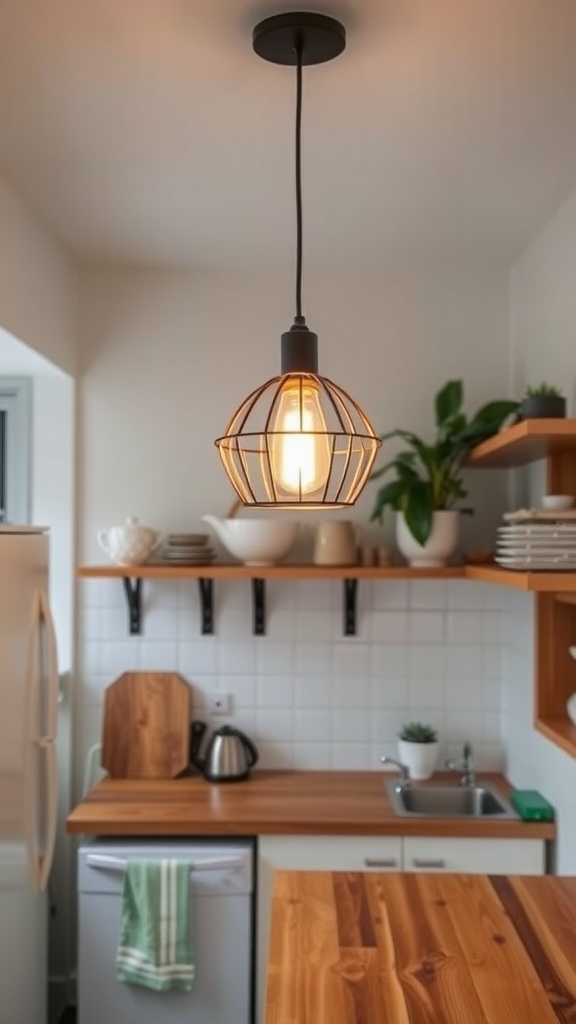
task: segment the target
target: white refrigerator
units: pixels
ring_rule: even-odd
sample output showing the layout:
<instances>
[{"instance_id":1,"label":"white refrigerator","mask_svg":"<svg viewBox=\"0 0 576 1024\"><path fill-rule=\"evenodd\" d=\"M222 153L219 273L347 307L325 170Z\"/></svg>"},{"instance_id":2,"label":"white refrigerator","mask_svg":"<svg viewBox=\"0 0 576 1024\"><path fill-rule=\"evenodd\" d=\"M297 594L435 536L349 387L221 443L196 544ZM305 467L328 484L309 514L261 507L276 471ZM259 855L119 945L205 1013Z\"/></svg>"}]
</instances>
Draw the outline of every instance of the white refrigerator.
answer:
<instances>
[{"instance_id":1,"label":"white refrigerator","mask_svg":"<svg viewBox=\"0 0 576 1024\"><path fill-rule=\"evenodd\" d=\"M58 678L55 635L47 596L49 539L46 529L26 527L0 526L0 1019L11 1024L47 1024L47 928L48 908L47 885L54 850L57 815L57 764L56 749Z\"/></svg>"}]
</instances>

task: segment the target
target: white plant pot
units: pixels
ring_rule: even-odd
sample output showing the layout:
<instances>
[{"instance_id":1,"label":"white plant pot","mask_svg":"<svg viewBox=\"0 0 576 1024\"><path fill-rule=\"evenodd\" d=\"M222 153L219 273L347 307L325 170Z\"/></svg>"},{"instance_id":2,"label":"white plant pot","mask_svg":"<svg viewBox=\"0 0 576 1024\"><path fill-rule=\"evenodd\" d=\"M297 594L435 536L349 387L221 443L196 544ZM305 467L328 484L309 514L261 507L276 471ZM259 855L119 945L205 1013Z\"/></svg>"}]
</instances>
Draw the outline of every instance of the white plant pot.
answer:
<instances>
[{"instance_id":1,"label":"white plant pot","mask_svg":"<svg viewBox=\"0 0 576 1024\"><path fill-rule=\"evenodd\" d=\"M445 510L434 513L431 533L425 545L420 545L415 539L408 528L403 513L397 513L396 520L396 542L400 552L412 567L440 567L445 565L457 548L459 537L459 519L460 513L456 510Z\"/></svg>"},{"instance_id":2,"label":"white plant pot","mask_svg":"<svg viewBox=\"0 0 576 1024\"><path fill-rule=\"evenodd\" d=\"M426 780L432 776L436 763L438 748L438 742L428 743L415 743L398 739L399 760L409 768L410 778L414 780Z\"/></svg>"}]
</instances>

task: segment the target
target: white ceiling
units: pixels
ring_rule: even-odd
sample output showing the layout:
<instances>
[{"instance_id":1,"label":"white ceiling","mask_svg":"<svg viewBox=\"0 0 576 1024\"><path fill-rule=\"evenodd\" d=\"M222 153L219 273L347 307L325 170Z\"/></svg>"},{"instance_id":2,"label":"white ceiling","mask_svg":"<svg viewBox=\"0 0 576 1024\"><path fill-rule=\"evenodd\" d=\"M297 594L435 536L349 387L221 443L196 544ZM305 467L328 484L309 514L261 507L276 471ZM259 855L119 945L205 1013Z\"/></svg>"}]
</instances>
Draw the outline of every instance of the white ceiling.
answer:
<instances>
[{"instance_id":1,"label":"white ceiling","mask_svg":"<svg viewBox=\"0 0 576 1024\"><path fill-rule=\"evenodd\" d=\"M218 0L2 0L0 7L0 172L75 255L82 259L175 267L291 266L294 246L293 170L294 70L266 63L252 54L251 28L263 16L304 5ZM341 17L348 29L348 49L335 62L304 71L305 264L384 268L440 260L482 259L511 262L576 185L576 1L565 0L322 0L307 7Z\"/></svg>"}]
</instances>

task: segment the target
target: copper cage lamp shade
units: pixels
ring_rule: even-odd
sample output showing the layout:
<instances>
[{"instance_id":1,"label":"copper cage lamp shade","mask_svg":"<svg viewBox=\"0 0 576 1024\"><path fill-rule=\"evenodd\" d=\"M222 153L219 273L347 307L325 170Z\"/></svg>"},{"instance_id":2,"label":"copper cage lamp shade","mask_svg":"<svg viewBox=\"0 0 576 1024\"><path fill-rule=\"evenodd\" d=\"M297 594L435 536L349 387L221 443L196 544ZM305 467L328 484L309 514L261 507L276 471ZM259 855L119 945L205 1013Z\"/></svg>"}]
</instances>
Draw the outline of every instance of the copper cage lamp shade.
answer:
<instances>
[{"instance_id":1,"label":"copper cage lamp shade","mask_svg":"<svg viewBox=\"0 0 576 1024\"><path fill-rule=\"evenodd\" d=\"M244 400L229 421L225 434L216 441L222 463L232 485L244 505L282 509L319 509L348 507L356 502L367 480L381 442L360 406L340 387L318 373L317 337L306 325L301 302L302 252L301 143L302 66L308 64L322 63L340 54L345 46L345 30L338 21L321 14L289 13L266 19L254 28L253 48L259 56L275 63L297 66L296 139L296 202L297 224L296 315L291 329L282 334L281 374L267 381Z\"/></svg>"}]
</instances>

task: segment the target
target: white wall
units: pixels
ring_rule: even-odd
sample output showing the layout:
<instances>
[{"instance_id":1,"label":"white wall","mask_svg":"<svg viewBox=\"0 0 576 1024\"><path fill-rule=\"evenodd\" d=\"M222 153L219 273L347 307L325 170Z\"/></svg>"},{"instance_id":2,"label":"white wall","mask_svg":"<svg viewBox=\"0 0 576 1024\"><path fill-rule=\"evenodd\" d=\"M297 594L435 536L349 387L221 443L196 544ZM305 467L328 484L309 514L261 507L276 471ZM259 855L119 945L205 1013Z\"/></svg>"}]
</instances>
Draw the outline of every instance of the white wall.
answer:
<instances>
[{"instance_id":1,"label":"white wall","mask_svg":"<svg viewBox=\"0 0 576 1024\"><path fill-rule=\"evenodd\" d=\"M470 583L360 584L360 636L342 639L341 586L313 582L268 586L269 626L266 638L251 637L249 584L216 584L216 637L200 637L197 584L145 584L144 636L130 638L121 582L88 580L81 585L81 657L77 776L79 786L86 750L99 738L103 688L125 669L179 670L194 686L195 713L205 715L206 695L216 688L233 694L233 719L254 736L267 766L365 768L378 766L381 752L394 752L396 729L408 715L428 718L438 723L443 737L442 754L454 753L468 736L475 741L481 766L501 765L500 716L500 592ZM225 514L233 497L212 444L241 398L279 368L279 334L292 323L292 288L289 279L262 275L91 271L83 272L81 286L80 451L81 562L106 562L96 543L96 531L134 514L165 531L199 528L204 511ZM362 401L380 431L398 426L430 429L433 393L448 377L465 377L469 411L483 401L506 395L508 304L506 275L473 267L407 278L313 277L307 283L309 323L319 333L321 369ZM503 507L504 475L485 473L474 477L475 502L482 510L466 536L488 539ZM374 494L370 487L352 515L366 531Z\"/></svg>"},{"instance_id":2,"label":"white wall","mask_svg":"<svg viewBox=\"0 0 576 1024\"><path fill-rule=\"evenodd\" d=\"M97 557L96 530L133 514L164 529L193 527L205 511L223 515L234 497L220 464L213 444L242 398L256 385L279 372L279 336L292 322L292 282L284 276L92 271L82 275L80 421L82 555L89 560ZM428 431L432 424L434 391L450 377L465 378L468 410L507 391L508 285L504 274L477 268L409 277L311 277L306 286L309 325L319 333L320 371L343 385L363 404L379 431L401 426ZM502 494L502 474L486 472L469 474L478 510L476 521L464 522L467 537L479 531L490 537L494 494ZM367 523L374 498L374 488L368 487L353 515Z\"/></svg>"},{"instance_id":3,"label":"white wall","mask_svg":"<svg viewBox=\"0 0 576 1024\"><path fill-rule=\"evenodd\" d=\"M576 305L574 293L574 283L576 279L576 190L566 203L549 222L514 266L511 275L511 348L514 385L520 392L525 385L538 383L543 379L562 388L568 400L568 415L576 415L576 360L574 356L576 341Z\"/></svg>"},{"instance_id":4,"label":"white wall","mask_svg":"<svg viewBox=\"0 0 576 1024\"><path fill-rule=\"evenodd\" d=\"M511 276L511 345L514 387L518 393L527 385L544 379L563 388L568 400L569 414L575 415L576 359L576 305L574 285L576 278L576 191L533 242L513 268ZM504 722L509 776L515 786L538 789L557 807L559 820L558 871L576 874L576 820L574 814L574 792L576 785L576 761L535 731L532 724L534 681L532 602L528 596L508 595L504 623L507 642L505 660ZM535 501L541 493L544 477L540 463L531 474L519 474L518 494Z\"/></svg>"},{"instance_id":5,"label":"white wall","mask_svg":"<svg viewBox=\"0 0 576 1024\"><path fill-rule=\"evenodd\" d=\"M72 263L58 244L1 178L0 180L0 325L65 371L73 376L76 364L77 324L77 275Z\"/></svg>"}]
</instances>

